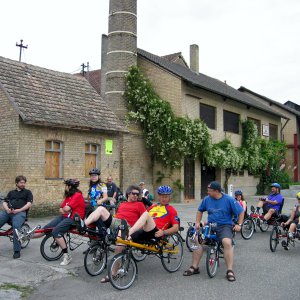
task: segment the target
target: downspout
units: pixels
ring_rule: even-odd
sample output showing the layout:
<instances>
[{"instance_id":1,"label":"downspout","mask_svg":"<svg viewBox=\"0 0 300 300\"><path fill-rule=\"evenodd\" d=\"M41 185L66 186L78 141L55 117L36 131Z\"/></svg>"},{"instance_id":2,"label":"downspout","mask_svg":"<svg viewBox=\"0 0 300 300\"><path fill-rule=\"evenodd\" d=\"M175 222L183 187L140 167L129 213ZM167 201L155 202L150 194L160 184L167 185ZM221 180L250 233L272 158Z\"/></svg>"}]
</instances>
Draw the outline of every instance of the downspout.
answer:
<instances>
[{"instance_id":1,"label":"downspout","mask_svg":"<svg viewBox=\"0 0 300 300\"><path fill-rule=\"evenodd\" d=\"M285 127L290 119L287 118L285 124L281 127L280 134L280 139L282 143L283 141L283 131Z\"/></svg>"}]
</instances>

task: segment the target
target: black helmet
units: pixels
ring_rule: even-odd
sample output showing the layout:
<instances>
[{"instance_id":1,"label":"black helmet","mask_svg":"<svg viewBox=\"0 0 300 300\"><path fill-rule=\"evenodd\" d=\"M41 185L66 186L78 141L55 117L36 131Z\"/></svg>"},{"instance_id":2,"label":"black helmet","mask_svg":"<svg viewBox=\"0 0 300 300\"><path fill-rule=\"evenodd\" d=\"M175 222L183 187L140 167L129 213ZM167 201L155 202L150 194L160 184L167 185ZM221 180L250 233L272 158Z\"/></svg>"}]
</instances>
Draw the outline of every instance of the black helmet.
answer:
<instances>
[{"instance_id":1,"label":"black helmet","mask_svg":"<svg viewBox=\"0 0 300 300\"><path fill-rule=\"evenodd\" d=\"M98 168L94 168L89 171L89 175L96 174L96 175L100 175L101 173L101 172Z\"/></svg>"},{"instance_id":2,"label":"black helmet","mask_svg":"<svg viewBox=\"0 0 300 300\"><path fill-rule=\"evenodd\" d=\"M64 179L64 184L68 186L77 187L79 186L80 182L78 179L66 179L65 181Z\"/></svg>"}]
</instances>

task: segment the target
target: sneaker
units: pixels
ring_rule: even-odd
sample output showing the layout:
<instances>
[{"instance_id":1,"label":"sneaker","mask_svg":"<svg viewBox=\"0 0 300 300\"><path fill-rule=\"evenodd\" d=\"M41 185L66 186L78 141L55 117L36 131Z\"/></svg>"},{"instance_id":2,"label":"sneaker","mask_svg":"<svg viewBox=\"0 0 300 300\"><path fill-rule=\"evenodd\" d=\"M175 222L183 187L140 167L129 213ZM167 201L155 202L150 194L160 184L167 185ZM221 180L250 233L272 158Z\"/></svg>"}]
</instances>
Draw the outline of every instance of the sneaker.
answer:
<instances>
[{"instance_id":1,"label":"sneaker","mask_svg":"<svg viewBox=\"0 0 300 300\"><path fill-rule=\"evenodd\" d=\"M288 238L290 239L294 239L294 234L291 232L288 233Z\"/></svg>"},{"instance_id":2,"label":"sneaker","mask_svg":"<svg viewBox=\"0 0 300 300\"><path fill-rule=\"evenodd\" d=\"M81 234L82 232L82 234L86 232L86 226L84 222L77 213L75 213L74 218L74 220L76 224L77 229Z\"/></svg>"},{"instance_id":3,"label":"sneaker","mask_svg":"<svg viewBox=\"0 0 300 300\"><path fill-rule=\"evenodd\" d=\"M72 258L70 254L66 253L63 255L63 260L60 264L61 266L65 266L67 265L71 262Z\"/></svg>"},{"instance_id":4,"label":"sneaker","mask_svg":"<svg viewBox=\"0 0 300 300\"><path fill-rule=\"evenodd\" d=\"M20 258L20 251L15 251L13 255L13 258L16 259Z\"/></svg>"}]
</instances>

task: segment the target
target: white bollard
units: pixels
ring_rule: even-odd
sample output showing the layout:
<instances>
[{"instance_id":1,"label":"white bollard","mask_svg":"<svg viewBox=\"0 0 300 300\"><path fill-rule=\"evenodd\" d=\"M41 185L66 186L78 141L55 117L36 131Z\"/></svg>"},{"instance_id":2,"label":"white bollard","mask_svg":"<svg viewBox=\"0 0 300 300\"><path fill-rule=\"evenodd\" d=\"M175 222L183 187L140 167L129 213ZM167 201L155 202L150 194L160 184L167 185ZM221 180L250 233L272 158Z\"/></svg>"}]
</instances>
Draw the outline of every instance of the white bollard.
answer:
<instances>
[{"instance_id":1,"label":"white bollard","mask_svg":"<svg viewBox=\"0 0 300 300\"><path fill-rule=\"evenodd\" d=\"M233 196L233 186L231 183L228 187L228 194L231 196Z\"/></svg>"}]
</instances>

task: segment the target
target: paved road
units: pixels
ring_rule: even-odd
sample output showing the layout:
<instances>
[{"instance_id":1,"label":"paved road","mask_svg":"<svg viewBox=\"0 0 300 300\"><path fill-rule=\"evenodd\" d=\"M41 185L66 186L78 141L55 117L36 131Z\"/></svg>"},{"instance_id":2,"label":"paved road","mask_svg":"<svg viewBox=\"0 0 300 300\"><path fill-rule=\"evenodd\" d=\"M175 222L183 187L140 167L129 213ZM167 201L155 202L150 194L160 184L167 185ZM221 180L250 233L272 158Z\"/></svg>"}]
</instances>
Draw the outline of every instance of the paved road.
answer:
<instances>
[{"instance_id":1,"label":"paved road","mask_svg":"<svg viewBox=\"0 0 300 300\"><path fill-rule=\"evenodd\" d=\"M244 241L238 234L235 252L235 264L234 269L238 280L232 284L225 279L226 270L224 261L221 261L216 278L210 279L205 271L205 260L201 262L200 268L201 274L183 278L182 273L191 264L191 254L185 249L183 265L178 272L171 274L164 270L158 258L154 257L147 257L145 261L138 263L138 280L127 291L117 291L109 284L99 284L101 276L91 277L86 273L83 267L83 257L82 252L86 246L81 247L72 253L73 259L71 264L63 268L59 266L59 262L46 262L39 253L40 240L32 240L28 248L23 250L21 260L11 260L12 246L4 237L0 241L0 283L13 283L34 286L35 290L27 299L99 299L112 299L120 296L124 299L151 299L155 298L166 299L196 299L209 297L211 299L252 299L257 297L267 299L299 299L299 287L298 280L300 252L300 243L287 252L279 245L276 253L271 253L269 246L269 232L265 233L258 232L248 241ZM185 205L181 204L176 204L183 226L188 221L193 221L198 203ZM284 212L288 212L295 203L294 199L287 199ZM20 299L20 293L5 293L6 299ZM31 219L31 224L45 224L49 219ZM0 298L4 297L4 291L0 288ZM248 204L256 203L253 199Z\"/></svg>"}]
</instances>

